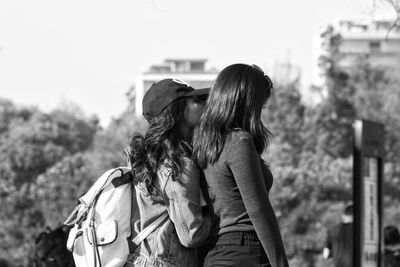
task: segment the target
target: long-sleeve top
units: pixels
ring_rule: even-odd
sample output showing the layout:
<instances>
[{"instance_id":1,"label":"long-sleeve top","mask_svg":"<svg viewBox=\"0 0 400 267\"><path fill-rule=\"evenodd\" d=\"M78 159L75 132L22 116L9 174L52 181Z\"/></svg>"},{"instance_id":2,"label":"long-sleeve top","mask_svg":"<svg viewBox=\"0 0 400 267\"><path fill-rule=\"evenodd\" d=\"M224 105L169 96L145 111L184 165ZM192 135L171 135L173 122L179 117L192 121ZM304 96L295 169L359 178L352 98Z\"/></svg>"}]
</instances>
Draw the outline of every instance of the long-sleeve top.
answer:
<instances>
[{"instance_id":1,"label":"long-sleeve top","mask_svg":"<svg viewBox=\"0 0 400 267\"><path fill-rule=\"evenodd\" d=\"M272 185L273 177L269 169L261 158L256 149L253 138L248 132L240 130L233 131L227 135L223 149L217 161L213 164L209 164L204 171L206 181L208 189L210 203L219 223L214 234L215 238L224 233L241 231L248 232L255 231L273 267L288 266L287 258L275 213L271 205L269 197L269 191Z\"/></svg>"}]
</instances>

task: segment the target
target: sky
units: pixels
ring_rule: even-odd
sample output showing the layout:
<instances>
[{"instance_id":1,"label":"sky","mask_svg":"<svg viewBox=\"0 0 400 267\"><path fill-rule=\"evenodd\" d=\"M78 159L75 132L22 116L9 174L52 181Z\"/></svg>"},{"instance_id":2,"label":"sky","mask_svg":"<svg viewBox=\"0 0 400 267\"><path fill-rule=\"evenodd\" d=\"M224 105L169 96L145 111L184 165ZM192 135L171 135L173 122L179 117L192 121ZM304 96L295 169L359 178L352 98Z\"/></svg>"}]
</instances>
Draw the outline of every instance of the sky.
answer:
<instances>
[{"instance_id":1,"label":"sky","mask_svg":"<svg viewBox=\"0 0 400 267\"><path fill-rule=\"evenodd\" d=\"M207 58L207 68L215 67L220 70L226 66L235 63L257 64L268 71L276 62L289 61L300 68L303 86L307 86L311 81L312 51L312 37L319 25L341 18L363 19L371 15L372 0L309 0L303 1L275 0L119 0L109 1L101 0L0 0L0 98L7 98L20 105L34 105L47 112L61 104L76 103L87 116L97 115L102 125L107 125L112 117L117 117L128 105L125 94L134 83L137 76L152 65L162 63L165 58Z\"/></svg>"}]
</instances>

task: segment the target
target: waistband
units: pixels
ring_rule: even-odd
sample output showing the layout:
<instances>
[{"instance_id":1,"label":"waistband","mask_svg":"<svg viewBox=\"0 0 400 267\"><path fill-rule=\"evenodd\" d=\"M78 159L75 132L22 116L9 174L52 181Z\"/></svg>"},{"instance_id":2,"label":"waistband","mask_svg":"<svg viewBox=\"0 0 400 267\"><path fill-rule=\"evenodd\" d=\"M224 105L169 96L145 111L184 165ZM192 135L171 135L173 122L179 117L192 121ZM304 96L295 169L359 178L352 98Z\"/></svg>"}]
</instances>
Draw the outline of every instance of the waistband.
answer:
<instances>
[{"instance_id":1,"label":"waistband","mask_svg":"<svg viewBox=\"0 0 400 267\"><path fill-rule=\"evenodd\" d=\"M231 232L229 233L225 233L218 236L215 242L215 245L240 245L253 246L257 246L261 245L261 244L257 235L255 232Z\"/></svg>"}]
</instances>

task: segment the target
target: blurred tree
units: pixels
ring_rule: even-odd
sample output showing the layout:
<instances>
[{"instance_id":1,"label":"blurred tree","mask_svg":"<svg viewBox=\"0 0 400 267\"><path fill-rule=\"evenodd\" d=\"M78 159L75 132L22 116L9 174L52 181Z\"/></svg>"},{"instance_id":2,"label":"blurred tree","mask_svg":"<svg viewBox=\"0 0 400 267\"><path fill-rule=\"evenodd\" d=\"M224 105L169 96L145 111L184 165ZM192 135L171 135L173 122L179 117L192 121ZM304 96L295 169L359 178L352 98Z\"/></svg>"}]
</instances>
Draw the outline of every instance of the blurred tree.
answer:
<instances>
[{"instance_id":1,"label":"blurred tree","mask_svg":"<svg viewBox=\"0 0 400 267\"><path fill-rule=\"evenodd\" d=\"M356 93L354 97L354 102L357 112L359 118L369 119L380 122L385 125L386 156L386 160L394 163L400 161L400 139L399 135L400 127L400 107L398 104L400 100L400 81L397 76L387 69L380 67L372 67L364 58L357 62L357 67L353 70L352 79L356 89ZM396 167L395 163L392 167Z\"/></svg>"},{"instance_id":2,"label":"blurred tree","mask_svg":"<svg viewBox=\"0 0 400 267\"><path fill-rule=\"evenodd\" d=\"M351 158L347 158L343 159L339 158L335 159L328 155L322 156L310 152L308 153L302 153L302 157L297 167L293 166L276 166L272 163L272 169L275 177L273 190L271 192L271 197L273 204L276 209L288 255L292 264L301 264L297 266L315 266L315 263L320 256L324 243L327 226L328 227L338 221L334 219L340 218L340 209L331 220L322 223L324 217L330 209L331 206L350 201L352 197L352 162Z\"/></svg>"},{"instance_id":3,"label":"blurred tree","mask_svg":"<svg viewBox=\"0 0 400 267\"><path fill-rule=\"evenodd\" d=\"M0 135L8 131L9 127L10 124L12 120L20 119L24 121L26 121L30 117L32 113L32 109L26 108L18 108L10 101L6 99L0 98Z\"/></svg>"},{"instance_id":4,"label":"blurred tree","mask_svg":"<svg viewBox=\"0 0 400 267\"><path fill-rule=\"evenodd\" d=\"M320 34L323 40L322 47L324 51L319 59L319 65L323 74L324 82L323 86L313 90L319 90L323 97L320 103L314 106L308 108L303 130L305 143L305 149L320 154L327 154L333 157L347 157L351 155L352 151L352 124L356 116L356 112L352 103L354 92L353 84L349 83L349 74L339 66L340 58L339 47L341 40L340 34L336 33L332 26L327 26L325 30Z\"/></svg>"},{"instance_id":5,"label":"blurred tree","mask_svg":"<svg viewBox=\"0 0 400 267\"><path fill-rule=\"evenodd\" d=\"M282 80L275 82L272 96L268 104L266 109L263 110L262 117L265 124L272 134L272 141L269 150L272 152L265 154L265 159L270 162L285 166L297 166L299 160L299 156L304 143L300 134L303 128L305 107L301 98L298 72L296 70L292 65L287 63L282 67L285 67L285 77L292 77L292 80ZM278 143L278 147L274 145Z\"/></svg>"},{"instance_id":6,"label":"blurred tree","mask_svg":"<svg viewBox=\"0 0 400 267\"><path fill-rule=\"evenodd\" d=\"M16 116L9 118L9 130L0 136L0 148L2 152L0 155L0 174L4 177L3 182L7 182L8 187L0 187L0 192L4 193L15 186L18 187L22 184L31 182L35 180L37 176L64 156L85 150L91 147L94 136L97 130L97 125L85 118L78 118L74 114L61 111L56 111L46 114L34 109L25 117Z\"/></svg>"},{"instance_id":7,"label":"blurred tree","mask_svg":"<svg viewBox=\"0 0 400 267\"><path fill-rule=\"evenodd\" d=\"M98 125L85 117L79 117L68 111L59 110L46 114L34 108L19 108L8 102L2 102L1 118L7 125L0 134L0 197L2 205L0 212L0 239L0 257L4 256L15 260L19 264L23 261L27 264L29 258L22 258L21 255L27 255L30 247L30 240L34 240L34 235L38 229L44 226L45 220L42 210L36 208L36 200L32 190L37 180L37 176L66 156L85 150L91 147Z\"/></svg>"},{"instance_id":8,"label":"blurred tree","mask_svg":"<svg viewBox=\"0 0 400 267\"><path fill-rule=\"evenodd\" d=\"M373 0L373 5L375 9L376 7L377 2L381 2L387 5L393 12L395 16L392 25L389 29L388 32L388 36L392 30L396 28L400 28L400 0Z\"/></svg>"},{"instance_id":9,"label":"blurred tree","mask_svg":"<svg viewBox=\"0 0 400 267\"><path fill-rule=\"evenodd\" d=\"M30 194L35 197L35 208L43 214L45 225L49 226L53 229L59 226L63 223L67 216L77 204L79 197L83 195L93 183L98 176L106 170L93 169L94 164L93 159L90 152L79 152L73 155L65 157L38 177L37 182L31 188Z\"/></svg>"},{"instance_id":10,"label":"blurred tree","mask_svg":"<svg viewBox=\"0 0 400 267\"><path fill-rule=\"evenodd\" d=\"M98 133L95 138L93 156L98 158L97 162L103 164L103 166L114 167L126 164L126 159L123 153L124 149L129 145L130 138L134 132L144 133L147 127L147 122L142 118L137 117L128 106L128 109L117 118L112 119L109 125L105 130Z\"/></svg>"}]
</instances>

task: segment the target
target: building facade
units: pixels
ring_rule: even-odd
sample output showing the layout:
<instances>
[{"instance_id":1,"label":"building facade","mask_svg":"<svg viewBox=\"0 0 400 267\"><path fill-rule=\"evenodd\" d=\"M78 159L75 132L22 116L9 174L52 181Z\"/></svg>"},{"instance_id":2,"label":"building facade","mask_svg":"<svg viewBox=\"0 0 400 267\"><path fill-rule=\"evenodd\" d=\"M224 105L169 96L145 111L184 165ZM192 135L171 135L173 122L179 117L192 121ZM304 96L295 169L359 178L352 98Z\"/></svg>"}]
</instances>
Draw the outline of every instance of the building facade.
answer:
<instances>
[{"instance_id":1,"label":"building facade","mask_svg":"<svg viewBox=\"0 0 400 267\"><path fill-rule=\"evenodd\" d=\"M350 69L355 66L357 61L361 58L366 59L372 66L383 67L395 74L400 76L400 27L398 26L390 30L394 20L377 20L360 22L353 20L341 20L332 23L333 31L340 35L339 56L339 65L346 69ZM313 59L312 78L313 84L318 86L323 83L323 74L319 66L319 57L327 53L323 38L321 36L321 32L325 30L327 26L324 26L315 34L313 42Z\"/></svg>"},{"instance_id":2,"label":"building facade","mask_svg":"<svg viewBox=\"0 0 400 267\"><path fill-rule=\"evenodd\" d=\"M152 65L149 69L138 76L135 83L135 114L139 117L142 113L142 100L145 93L153 83L166 78L174 78L182 80L186 82L194 88L199 89L211 86L216 78L218 71L213 69L209 70L206 69L206 59L165 59L162 64Z\"/></svg>"}]
</instances>

